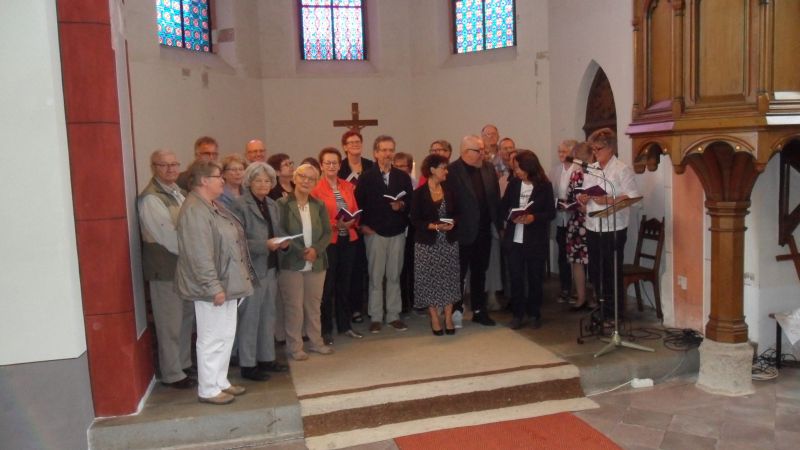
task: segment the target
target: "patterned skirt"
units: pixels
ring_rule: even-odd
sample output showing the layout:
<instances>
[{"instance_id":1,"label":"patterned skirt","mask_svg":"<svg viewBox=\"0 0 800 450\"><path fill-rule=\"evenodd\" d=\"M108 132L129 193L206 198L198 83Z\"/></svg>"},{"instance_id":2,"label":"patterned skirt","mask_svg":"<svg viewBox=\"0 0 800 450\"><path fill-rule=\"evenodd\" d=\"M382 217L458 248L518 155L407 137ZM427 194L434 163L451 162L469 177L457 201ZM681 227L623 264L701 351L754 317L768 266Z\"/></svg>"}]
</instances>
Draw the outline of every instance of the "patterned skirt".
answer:
<instances>
[{"instance_id":1,"label":"patterned skirt","mask_svg":"<svg viewBox=\"0 0 800 450\"><path fill-rule=\"evenodd\" d=\"M459 250L457 242L449 243L444 233L438 233L436 243L432 245L415 243L414 250L415 265L414 274L415 279L414 288L415 307L420 308L431 307L439 307L455 303L461 296L459 283L460 279Z\"/></svg>"}]
</instances>

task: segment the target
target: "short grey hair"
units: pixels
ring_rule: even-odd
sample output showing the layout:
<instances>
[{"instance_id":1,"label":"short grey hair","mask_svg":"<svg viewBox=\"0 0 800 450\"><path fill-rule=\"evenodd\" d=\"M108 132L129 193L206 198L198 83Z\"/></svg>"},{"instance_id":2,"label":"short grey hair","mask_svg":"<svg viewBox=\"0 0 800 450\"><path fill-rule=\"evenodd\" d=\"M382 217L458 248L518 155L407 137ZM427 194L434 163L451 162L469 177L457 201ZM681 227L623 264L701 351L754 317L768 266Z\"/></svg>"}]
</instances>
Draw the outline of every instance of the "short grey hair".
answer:
<instances>
[{"instance_id":1,"label":"short grey hair","mask_svg":"<svg viewBox=\"0 0 800 450\"><path fill-rule=\"evenodd\" d=\"M160 148L158 148L151 153L150 158L150 163L152 167L155 163L157 159L163 156L170 155L176 156L174 152L168 149Z\"/></svg>"},{"instance_id":2,"label":"short grey hair","mask_svg":"<svg viewBox=\"0 0 800 450\"><path fill-rule=\"evenodd\" d=\"M270 165L264 162L258 161L257 162L253 162L248 165L245 171L243 183L244 188L249 188L253 180L258 176L265 173L274 187L276 184L276 172Z\"/></svg>"}]
</instances>

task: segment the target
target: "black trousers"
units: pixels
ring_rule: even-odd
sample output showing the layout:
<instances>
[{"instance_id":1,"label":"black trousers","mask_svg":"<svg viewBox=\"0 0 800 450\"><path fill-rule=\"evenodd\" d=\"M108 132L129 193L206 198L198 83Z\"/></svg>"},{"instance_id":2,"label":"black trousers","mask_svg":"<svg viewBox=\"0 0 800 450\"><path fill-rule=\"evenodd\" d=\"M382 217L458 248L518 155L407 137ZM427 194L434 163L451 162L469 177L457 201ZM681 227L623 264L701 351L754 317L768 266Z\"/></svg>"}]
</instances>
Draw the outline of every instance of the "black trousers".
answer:
<instances>
[{"instance_id":1,"label":"black trousers","mask_svg":"<svg viewBox=\"0 0 800 450\"><path fill-rule=\"evenodd\" d=\"M460 278L461 282L462 296L464 292L464 283L467 271L470 271L470 296L471 308L474 313L479 312L486 312L486 298L485 285L486 273L489 263L492 239L490 229L479 231L478 235L471 245L459 245ZM463 301L459 301L454 305L454 310L463 311Z\"/></svg>"},{"instance_id":2,"label":"black trousers","mask_svg":"<svg viewBox=\"0 0 800 450\"><path fill-rule=\"evenodd\" d=\"M351 305L349 300L351 288L351 277L356 246L354 242L349 242L349 236L339 236L337 242L328 246L326 250L328 261L328 267L324 284L321 307L321 333L329 335L333 333L333 321L335 316L336 328L339 334L351 329L350 323L352 315Z\"/></svg>"},{"instance_id":3,"label":"black trousers","mask_svg":"<svg viewBox=\"0 0 800 450\"><path fill-rule=\"evenodd\" d=\"M566 247L567 227L556 227L556 240L558 247L558 263L560 286L561 292L570 292L572 283L572 268L567 258Z\"/></svg>"},{"instance_id":4,"label":"black trousers","mask_svg":"<svg viewBox=\"0 0 800 450\"><path fill-rule=\"evenodd\" d=\"M526 314L533 318L541 318L541 307L543 296L543 283L546 254L546 249L525 249L523 244L514 243L506 247L507 251L511 283L511 303L514 317L522 319ZM526 296L525 289L525 282L526 278L528 287Z\"/></svg>"},{"instance_id":5,"label":"black trousers","mask_svg":"<svg viewBox=\"0 0 800 450\"><path fill-rule=\"evenodd\" d=\"M597 232L587 231L587 240L589 255L589 275L598 297L604 299L604 307L607 318L612 318L614 313L613 288L615 281L617 286L619 308L619 316L623 317L625 295L622 285L622 269L624 254L624 250L627 238L627 228L613 232ZM617 279L614 281L614 257L615 253L617 262Z\"/></svg>"},{"instance_id":6,"label":"black trousers","mask_svg":"<svg viewBox=\"0 0 800 450\"><path fill-rule=\"evenodd\" d=\"M368 274L366 251L364 240L364 236L359 233L358 240L354 242L350 288L350 309L353 314L358 313L363 313L365 303L365 296L367 292Z\"/></svg>"}]
</instances>

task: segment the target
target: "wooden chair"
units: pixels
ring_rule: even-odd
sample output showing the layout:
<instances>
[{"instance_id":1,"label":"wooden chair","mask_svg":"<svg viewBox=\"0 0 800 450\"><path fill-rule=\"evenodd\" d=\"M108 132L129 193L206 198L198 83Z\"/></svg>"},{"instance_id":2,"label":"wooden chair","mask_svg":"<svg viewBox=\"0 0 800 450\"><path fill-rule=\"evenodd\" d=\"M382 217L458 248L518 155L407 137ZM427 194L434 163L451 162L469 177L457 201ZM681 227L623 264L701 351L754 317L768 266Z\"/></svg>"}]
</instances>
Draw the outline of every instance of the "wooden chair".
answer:
<instances>
[{"instance_id":1,"label":"wooden chair","mask_svg":"<svg viewBox=\"0 0 800 450\"><path fill-rule=\"evenodd\" d=\"M657 318L663 319L661 304L659 283L660 271L660 264L664 240L664 217L660 220L653 218L648 220L644 215L641 220L633 264L623 264L623 292L627 292L629 285L634 283L638 309L643 311L641 291L639 281L649 281L653 286ZM655 251L651 253L643 250L645 240L652 241L650 247L655 246ZM649 267L642 264L643 260L650 260Z\"/></svg>"}]
</instances>

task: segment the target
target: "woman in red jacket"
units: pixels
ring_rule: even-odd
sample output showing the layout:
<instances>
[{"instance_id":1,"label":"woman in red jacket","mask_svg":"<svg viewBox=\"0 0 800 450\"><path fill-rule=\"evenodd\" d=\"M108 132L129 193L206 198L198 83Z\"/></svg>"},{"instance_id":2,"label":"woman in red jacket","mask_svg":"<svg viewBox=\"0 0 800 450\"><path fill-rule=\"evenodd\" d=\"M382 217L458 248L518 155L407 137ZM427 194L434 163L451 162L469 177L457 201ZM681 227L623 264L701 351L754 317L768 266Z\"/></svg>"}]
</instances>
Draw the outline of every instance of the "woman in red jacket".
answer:
<instances>
[{"instance_id":1,"label":"woman in red jacket","mask_svg":"<svg viewBox=\"0 0 800 450\"><path fill-rule=\"evenodd\" d=\"M356 232L357 218L350 217L346 212L355 213L358 207L354 194L354 186L349 182L338 177L342 159L338 150L332 147L327 147L320 151L318 159L322 170L322 177L311 193L312 196L324 202L329 215L332 232L331 244L327 247L328 267L323 292L321 314L323 340L328 345L333 344L333 323L335 318L337 333L356 339L362 339L363 335L352 329L349 297L355 246L358 236Z\"/></svg>"}]
</instances>

